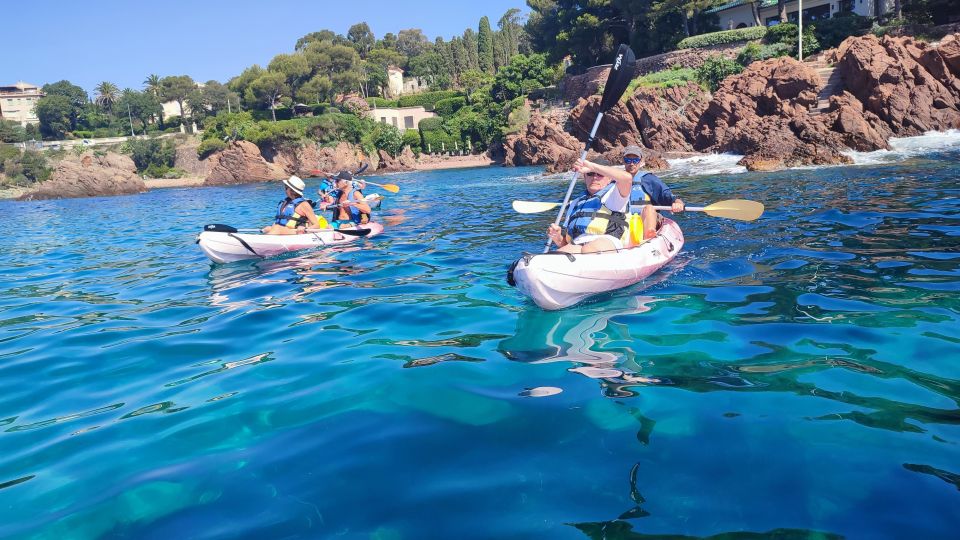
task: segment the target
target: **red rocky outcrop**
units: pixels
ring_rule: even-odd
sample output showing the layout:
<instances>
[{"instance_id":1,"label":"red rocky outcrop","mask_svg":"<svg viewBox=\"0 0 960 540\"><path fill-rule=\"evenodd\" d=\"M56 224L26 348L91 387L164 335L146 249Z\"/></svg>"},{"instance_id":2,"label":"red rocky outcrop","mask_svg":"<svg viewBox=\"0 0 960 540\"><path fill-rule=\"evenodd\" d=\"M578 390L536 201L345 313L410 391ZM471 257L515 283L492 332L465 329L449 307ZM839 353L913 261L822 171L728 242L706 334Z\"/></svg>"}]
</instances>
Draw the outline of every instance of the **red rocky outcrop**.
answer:
<instances>
[{"instance_id":1,"label":"red rocky outcrop","mask_svg":"<svg viewBox=\"0 0 960 540\"><path fill-rule=\"evenodd\" d=\"M318 144L311 144L289 149L284 149L277 151L265 150L264 155L269 161L283 169L287 175L294 174L304 178L317 175L316 171L334 172L342 170L354 171L358 169L362 163L370 160L358 147L346 142L340 142L334 147L324 147ZM373 163L374 169L377 163Z\"/></svg>"},{"instance_id":2,"label":"red rocky outcrop","mask_svg":"<svg viewBox=\"0 0 960 540\"><path fill-rule=\"evenodd\" d=\"M247 141L234 141L225 149L213 155L209 158L211 166L210 172L205 181L205 185L217 185L250 183L281 179L287 175L286 171L281 167L267 161L255 144Z\"/></svg>"},{"instance_id":3,"label":"red rocky outcrop","mask_svg":"<svg viewBox=\"0 0 960 540\"><path fill-rule=\"evenodd\" d=\"M58 163L50 178L38 185L36 189L21 196L20 200L54 199L132 194L148 191L144 182L137 174L135 164L128 156L112 153L101 156L87 154L80 157L71 156Z\"/></svg>"},{"instance_id":4,"label":"red rocky outcrop","mask_svg":"<svg viewBox=\"0 0 960 540\"><path fill-rule=\"evenodd\" d=\"M960 71L956 66L958 55L957 35L945 38L942 50L909 37L899 38L886 36L882 38L868 35L845 40L835 53L836 69L843 74L848 92L862 103L865 110L873 113L889 126L892 133L898 136L915 136L931 130L943 130L960 127Z\"/></svg>"},{"instance_id":5,"label":"red rocky outcrop","mask_svg":"<svg viewBox=\"0 0 960 540\"><path fill-rule=\"evenodd\" d=\"M383 150L378 150L379 162L376 170L379 172L393 172L410 171L415 169L417 163L416 158L409 146L405 146L401 152L395 157L391 156Z\"/></svg>"},{"instance_id":6,"label":"red rocky outcrop","mask_svg":"<svg viewBox=\"0 0 960 540\"><path fill-rule=\"evenodd\" d=\"M762 162L769 169L771 161L779 161L785 166L820 164L849 163L851 159L840 152L843 147L840 135L829 131L823 122L809 116L809 110L816 102L821 81L815 72L792 58L778 58L752 64L741 73L724 80L696 126L694 146L699 151L740 153L746 155L742 163L747 166Z\"/></svg>"},{"instance_id":7,"label":"red rocky outcrop","mask_svg":"<svg viewBox=\"0 0 960 540\"><path fill-rule=\"evenodd\" d=\"M555 123L550 121L535 110L526 126L520 133L508 135L504 143L504 163L508 165L547 165L548 172L569 170L579 155L582 149L582 143Z\"/></svg>"}]
</instances>

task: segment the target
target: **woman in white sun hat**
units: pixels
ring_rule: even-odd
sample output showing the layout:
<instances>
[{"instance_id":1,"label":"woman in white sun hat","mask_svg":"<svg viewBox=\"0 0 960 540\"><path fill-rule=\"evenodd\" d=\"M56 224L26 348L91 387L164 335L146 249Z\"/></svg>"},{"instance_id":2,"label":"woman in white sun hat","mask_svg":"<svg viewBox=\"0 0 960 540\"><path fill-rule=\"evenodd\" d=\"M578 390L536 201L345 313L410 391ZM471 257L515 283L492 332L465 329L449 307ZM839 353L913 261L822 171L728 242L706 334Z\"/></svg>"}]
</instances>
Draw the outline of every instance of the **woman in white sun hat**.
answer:
<instances>
[{"instance_id":1,"label":"woman in white sun hat","mask_svg":"<svg viewBox=\"0 0 960 540\"><path fill-rule=\"evenodd\" d=\"M284 235L305 233L307 227L314 228L327 228L326 220L317 216L313 210L312 202L303 197L305 186L304 181L295 175L283 181L285 189L285 198L279 203L274 223L262 229L262 233Z\"/></svg>"}]
</instances>

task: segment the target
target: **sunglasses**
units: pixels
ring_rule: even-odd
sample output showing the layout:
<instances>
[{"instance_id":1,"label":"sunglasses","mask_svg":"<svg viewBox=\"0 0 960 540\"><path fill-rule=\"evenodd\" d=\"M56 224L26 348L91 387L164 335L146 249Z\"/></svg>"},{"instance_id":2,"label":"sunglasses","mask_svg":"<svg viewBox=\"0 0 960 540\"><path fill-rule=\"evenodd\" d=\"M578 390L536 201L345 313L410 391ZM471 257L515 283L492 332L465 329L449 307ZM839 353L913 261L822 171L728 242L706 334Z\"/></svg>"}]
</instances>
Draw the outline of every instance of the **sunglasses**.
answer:
<instances>
[{"instance_id":1,"label":"sunglasses","mask_svg":"<svg viewBox=\"0 0 960 540\"><path fill-rule=\"evenodd\" d=\"M622 161L626 164L639 164L642 160L643 159L639 157L633 158L624 157Z\"/></svg>"}]
</instances>

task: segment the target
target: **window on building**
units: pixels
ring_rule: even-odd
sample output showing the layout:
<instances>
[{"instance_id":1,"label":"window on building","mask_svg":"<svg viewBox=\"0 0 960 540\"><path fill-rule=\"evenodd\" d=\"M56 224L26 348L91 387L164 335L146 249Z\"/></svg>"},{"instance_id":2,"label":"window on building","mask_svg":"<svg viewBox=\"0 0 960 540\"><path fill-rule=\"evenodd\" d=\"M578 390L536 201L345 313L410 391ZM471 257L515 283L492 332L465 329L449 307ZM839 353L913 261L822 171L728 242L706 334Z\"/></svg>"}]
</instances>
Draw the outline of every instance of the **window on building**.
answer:
<instances>
[{"instance_id":1,"label":"window on building","mask_svg":"<svg viewBox=\"0 0 960 540\"><path fill-rule=\"evenodd\" d=\"M381 123L387 124L387 120L386 117L381 117L380 119Z\"/></svg>"},{"instance_id":2,"label":"window on building","mask_svg":"<svg viewBox=\"0 0 960 540\"><path fill-rule=\"evenodd\" d=\"M842 13L849 12L853 12L855 7L854 0L840 0L837 5L838 11Z\"/></svg>"},{"instance_id":3,"label":"window on building","mask_svg":"<svg viewBox=\"0 0 960 540\"><path fill-rule=\"evenodd\" d=\"M830 18L830 4L824 4L822 5L803 10L804 18L804 22L811 22Z\"/></svg>"},{"instance_id":4,"label":"window on building","mask_svg":"<svg viewBox=\"0 0 960 540\"><path fill-rule=\"evenodd\" d=\"M407 129L412 129L414 126L414 117L412 116L405 116L404 119L404 128Z\"/></svg>"},{"instance_id":5,"label":"window on building","mask_svg":"<svg viewBox=\"0 0 960 540\"><path fill-rule=\"evenodd\" d=\"M395 127L397 127L398 123L397 121L397 117L393 117L392 120L392 125Z\"/></svg>"}]
</instances>

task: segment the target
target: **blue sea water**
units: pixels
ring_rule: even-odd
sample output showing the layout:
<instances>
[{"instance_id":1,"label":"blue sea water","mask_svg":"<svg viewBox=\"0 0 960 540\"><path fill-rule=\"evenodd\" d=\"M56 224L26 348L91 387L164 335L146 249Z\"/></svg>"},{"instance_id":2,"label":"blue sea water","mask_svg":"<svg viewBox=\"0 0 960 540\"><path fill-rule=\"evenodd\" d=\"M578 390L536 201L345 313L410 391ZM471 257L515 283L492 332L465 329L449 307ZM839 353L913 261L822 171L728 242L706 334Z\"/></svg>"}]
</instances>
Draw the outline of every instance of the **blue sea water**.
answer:
<instances>
[{"instance_id":1,"label":"blue sea water","mask_svg":"<svg viewBox=\"0 0 960 540\"><path fill-rule=\"evenodd\" d=\"M384 202L385 235L361 243L281 259L212 266L193 242L203 223L262 226L281 192L277 185L159 190L136 196L0 205L0 538L333 538L390 540L432 538L645 538L663 535L806 538L956 538L960 520L960 151L948 149L861 166L737 174L694 175L710 164L687 162L668 181L689 204L741 197L765 202L768 211L755 223L734 222L688 212L678 218L688 242L677 260L643 284L561 312L543 312L504 282L505 269L521 251L540 249L551 215L514 215L511 199L557 200L567 178L544 177L537 168L484 168L381 177L403 188Z\"/></svg>"}]
</instances>

